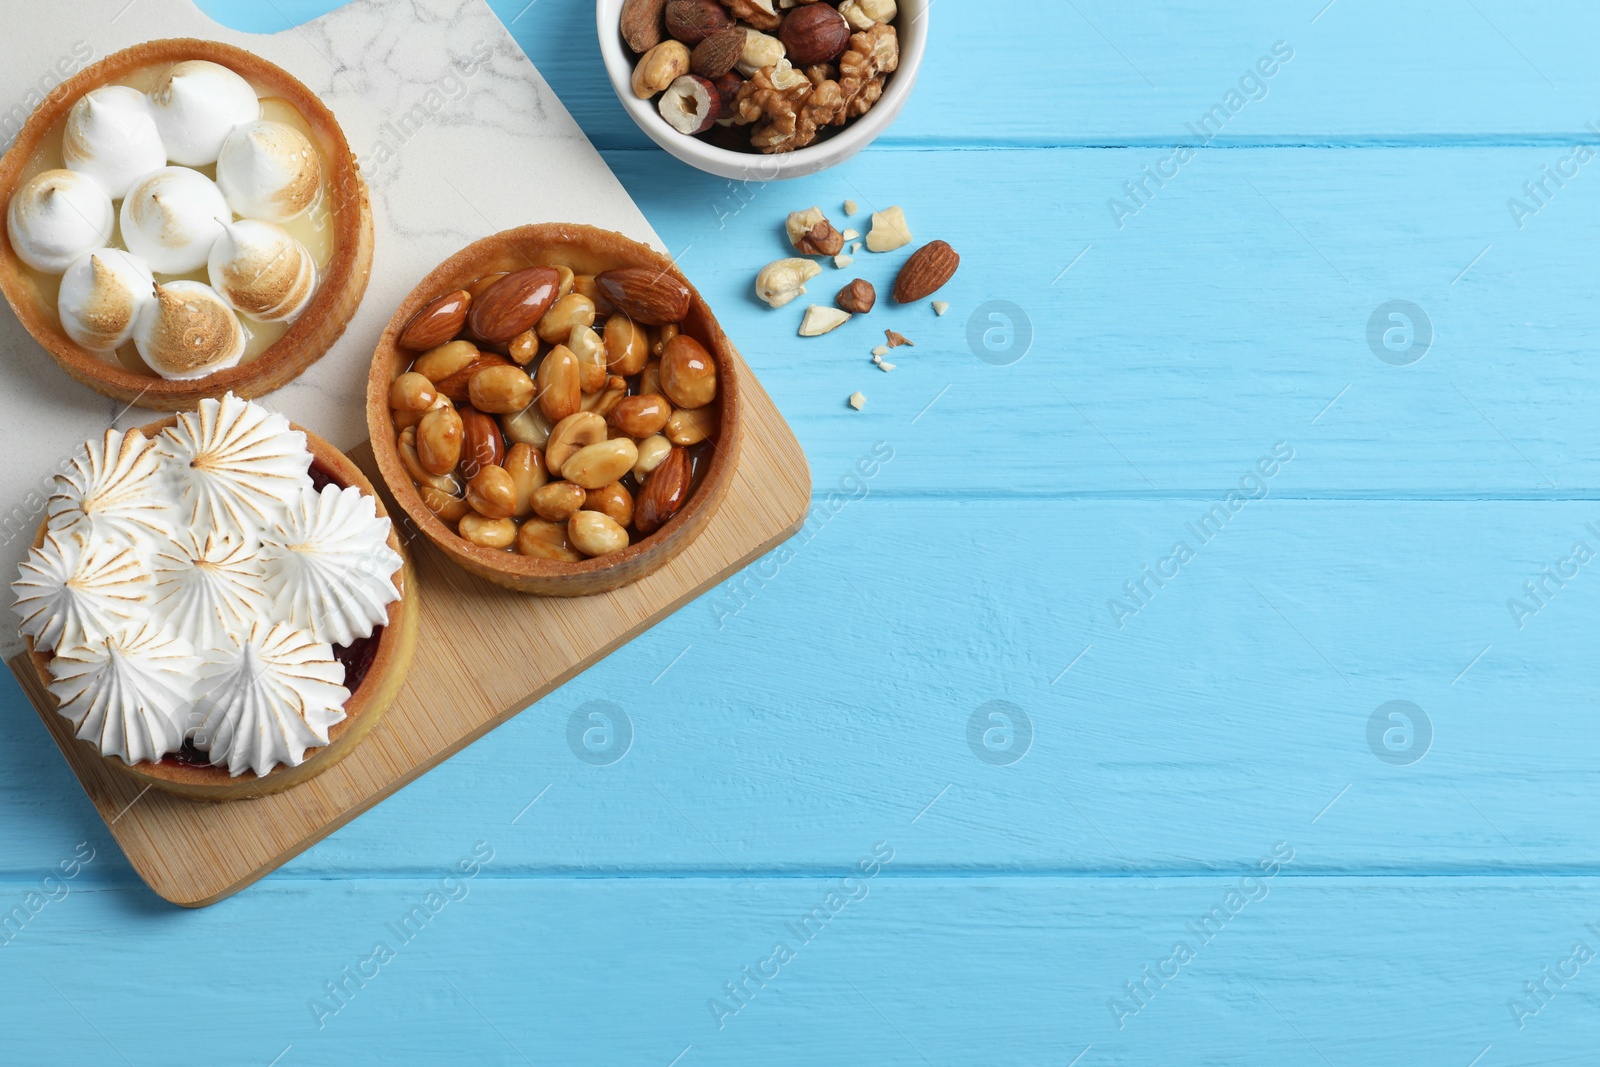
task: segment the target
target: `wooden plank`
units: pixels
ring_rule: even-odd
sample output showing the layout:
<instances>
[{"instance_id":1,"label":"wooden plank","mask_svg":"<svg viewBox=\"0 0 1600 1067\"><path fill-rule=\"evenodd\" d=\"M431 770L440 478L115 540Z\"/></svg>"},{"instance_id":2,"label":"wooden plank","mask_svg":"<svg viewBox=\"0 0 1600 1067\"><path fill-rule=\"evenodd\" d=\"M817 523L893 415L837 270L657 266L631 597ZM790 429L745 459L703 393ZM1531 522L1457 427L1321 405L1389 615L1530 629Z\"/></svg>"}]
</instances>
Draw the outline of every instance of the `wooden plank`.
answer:
<instances>
[{"instance_id":1,"label":"wooden plank","mask_svg":"<svg viewBox=\"0 0 1600 1067\"><path fill-rule=\"evenodd\" d=\"M127 894L81 892L49 905L4 949L18 1026L7 1040L18 1061L117 1062L107 1040L133 1064L191 1063L168 1018L175 989L192 1011L230 1023L206 1038L213 1059L243 1063L425 1062L670 1064L828 1063L1053 1065L1168 1064L1468 1064L1492 1045L1480 1064L1591 1064L1600 1026L1592 1009L1590 962L1519 1029L1506 1003L1569 956L1578 940L1597 951L1596 879L1307 877L1294 874L1307 838L1294 827L1258 843L1252 865L1282 840L1297 856L1274 878L1241 885L1242 869L1185 879L904 877L894 870L917 855L916 828L886 823L862 840L843 834L834 841L837 875L791 879L693 878L529 879L501 869L503 844L525 827L484 819L439 868L396 878L283 880L194 916L147 916ZM791 932L880 840L895 850L888 867L839 893L847 902L805 941ZM1194 957L1118 1026L1109 1002L1130 1003L1124 986L1169 959L1178 940L1192 945ZM245 994L215 977L215 961L199 947L235 939L250 931L250 968L264 979ZM109 931L121 953L141 961L141 980L70 961L101 958ZM745 982L752 995L719 1028L708 1001L734 1005L723 983ZM794 955L763 988L748 978L783 941ZM471 880L457 870L480 840L496 857ZM1190 931L1209 919L1209 942ZM1232 899L1238 913L1210 919ZM408 941L394 932L410 915ZM372 960L379 942L393 955Z\"/></svg>"},{"instance_id":2,"label":"wooden plank","mask_svg":"<svg viewBox=\"0 0 1600 1067\"><path fill-rule=\"evenodd\" d=\"M420 646L404 687L382 722L351 755L314 779L273 796L237 803L199 803L148 790L112 770L92 747L75 740L25 656L10 661L14 672L135 870L161 897L186 906L206 906L250 884L499 725L531 703L790 536L801 522L810 487L804 456L760 385L746 372L749 423L734 486L709 525L678 559L642 581L603 596L561 600L518 595L465 574L419 537L410 539L422 608ZM354 456L378 483L369 450Z\"/></svg>"},{"instance_id":3,"label":"wooden plank","mask_svg":"<svg viewBox=\"0 0 1600 1067\"><path fill-rule=\"evenodd\" d=\"M839 836L863 836L884 818L937 813L916 863L929 870L1190 872L1245 862L1287 806L1324 815L1307 866L1362 872L1596 872L1587 820L1551 814L1585 810L1600 760L1593 719L1592 620L1600 595L1590 562L1518 626L1506 603L1583 541L1600 554L1600 505L1590 502L1321 501L1272 497L1248 504L1204 545L1189 530L1213 501L936 501L867 497L829 515L825 495L808 526L781 551L547 696L532 710L293 865L298 873L391 872L438 866L484 821L510 820L539 798L504 861L518 871L808 871L829 863ZM3 737L18 757L0 788L0 815L7 827L0 872L24 876L99 825L90 811L39 804L71 788L37 728L16 701ZM1033 723L1031 751L1010 767L981 762L968 744L968 720L991 699L1017 703ZM590 700L614 701L632 721L632 749L608 767L584 763L568 745L568 720ZM1434 728L1429 751L1411 766L1383 761L1369 744L1368 720L1391 699L1415 702ZM1119 629L1107 605L1183 538L1195 557Z\"/></svg>"}]
</instances>

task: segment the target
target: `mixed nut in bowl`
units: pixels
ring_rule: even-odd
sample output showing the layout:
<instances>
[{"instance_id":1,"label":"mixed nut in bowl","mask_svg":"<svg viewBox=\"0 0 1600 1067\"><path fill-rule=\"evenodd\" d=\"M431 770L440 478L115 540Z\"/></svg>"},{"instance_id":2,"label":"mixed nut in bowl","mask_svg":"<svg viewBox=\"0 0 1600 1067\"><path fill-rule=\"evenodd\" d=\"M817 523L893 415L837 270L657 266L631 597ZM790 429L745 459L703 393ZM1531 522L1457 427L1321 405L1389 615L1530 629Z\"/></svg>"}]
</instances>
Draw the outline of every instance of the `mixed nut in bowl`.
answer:
<instances>
[{"instance_id":1,"label":"mixed nut in bowl","mask_svg":"<svg viewBox=\"0 0 1600 1067\"><path fill-rule=\"evenodd\" d=\"M617 96L637 125L663 149L698 169L736 180L775 180L817 173L852 157L892 124L911 93L927 42L929 0L597 0L599 43Z\"/></svg>"},{"instance_id":2,"label":"mixed nut in bowl","mask_svg":"<svg viewBox=\"0 0 1600 1067\"><path fill-rule=\"evenodd\" d=\"M401 509L450 559L470 572L518 592L575 597L609 591L648 575L678 555L707 523L732 484L741 431L738 358L709 307L667 257L620 234L583 225L541 224L505 231L466 247L425 278L395 313L374 354L368 385L367 419L378 467Z\"/></svg>"}]
</instances>

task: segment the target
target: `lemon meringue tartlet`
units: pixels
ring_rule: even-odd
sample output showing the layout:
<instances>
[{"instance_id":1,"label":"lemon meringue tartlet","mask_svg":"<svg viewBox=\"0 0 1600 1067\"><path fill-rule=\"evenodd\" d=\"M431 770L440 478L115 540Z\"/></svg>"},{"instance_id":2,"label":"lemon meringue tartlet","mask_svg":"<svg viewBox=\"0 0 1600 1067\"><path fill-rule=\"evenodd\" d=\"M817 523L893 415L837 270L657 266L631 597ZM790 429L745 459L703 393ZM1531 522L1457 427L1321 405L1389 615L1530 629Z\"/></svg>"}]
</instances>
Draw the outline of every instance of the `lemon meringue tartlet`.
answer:
<instances>
[{"instance_id":1,"label":"lemon meringue tartlet","mask_svg":"<svg viewBox=\"0 0 1600 1067\"><path fill-rule=\"evenodd\" d=\"M39 106L0 163L4 232L0 247L0 288L23 324L68 373L109 396L146 407L181 410L227 390L250 398L285 384L323 354L344 330L365 292L372 252L372 223L365 185L340 127L321 100L288 73L247 51L213 42L188 39L150 42L115 54L77 74ZM165 343L178 335L185 341L181 352ZM219 312L235 320L232 328L218 322Z\"/></svg>"},{"instance_id":2,"label":"lemon meringue tartlet","mask_svg":"<svg viewBox=\"0 0 1600 1067\"><path fill-rule=\"evenodd\" d=\"M41 677L79 741L92 745L112 765L158 788L205 800L261 795L288 787L337 763L373 726L397 692L415 643L418 607L400 542L366 479L338 452L285 419L231 393L141 431L111 431L85 444L57 476L44 523L12 586L15 611Z\"/></svg>"}]
</instances>

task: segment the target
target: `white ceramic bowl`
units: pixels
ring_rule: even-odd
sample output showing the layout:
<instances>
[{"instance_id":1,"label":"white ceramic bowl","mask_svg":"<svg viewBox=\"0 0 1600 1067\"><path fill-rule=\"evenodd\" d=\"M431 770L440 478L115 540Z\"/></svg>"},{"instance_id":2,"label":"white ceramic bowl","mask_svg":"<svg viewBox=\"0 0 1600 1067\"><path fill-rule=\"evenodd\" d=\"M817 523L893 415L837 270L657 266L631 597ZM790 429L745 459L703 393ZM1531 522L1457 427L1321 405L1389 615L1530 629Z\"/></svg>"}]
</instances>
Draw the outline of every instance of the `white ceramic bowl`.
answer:
<instances>
[{"instance_id":1,"label":"white ceramic bowl","mask_svg":"<svg viewBox=\"0 0 1600 1067\"><path fill-rule=\"evenodd\" d=\"M856 155L893 123L911 94L926 47L931 0L898 0L899 15L893 22L901 44L898 70L889 76L884 94L877 104L866 114L817 144L788 153L768 154L727 150L675 131L660 116L655 100L640 100L631 93L631 78L638 58L620 37L619 20L623 0L597 0L597 23L600 48L617 97L630 117L648 136L669 153L697 169L734 180L769 181L807 176L832 167Z\"/></svg>"}]
</instances>

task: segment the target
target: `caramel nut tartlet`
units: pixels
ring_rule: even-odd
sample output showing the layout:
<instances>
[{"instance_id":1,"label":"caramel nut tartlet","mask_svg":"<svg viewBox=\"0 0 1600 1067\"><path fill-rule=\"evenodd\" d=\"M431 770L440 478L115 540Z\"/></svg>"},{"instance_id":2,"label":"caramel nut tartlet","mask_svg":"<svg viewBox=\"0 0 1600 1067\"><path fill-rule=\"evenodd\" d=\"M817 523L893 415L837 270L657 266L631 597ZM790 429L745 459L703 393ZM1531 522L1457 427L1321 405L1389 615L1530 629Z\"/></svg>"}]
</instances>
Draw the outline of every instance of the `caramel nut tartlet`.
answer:
<instances>
[{"instance_id":1,"label":"caramel nut tartlet","mask_svg":"<svg viewBox=\"0 0 1600 1067\"><path fill-rule=\"evenodd\" d=\"M21 323L69 375L110 398L158 410L191 409L200 398L229 392L248 399L284 386L322 356L344 331L366 289L374 249L368 192L344 134L326 104L288 72L246 50L198 38L152 41L111 55L64 82L36 109L0 163L0 288Z\"/></svg>"},{"instance_id":2,"label":"caramel nut tartlet","mask_svg":"<svg viewBox=\"0 0 1600 1067\"><path fill-rule=\"evenodd\" d=\"M519 592L558 596L602 593L640 579L671 561L701 532L730 488L741 440L741 363L705 301L668 258L619 234L582 225L542 224L502 232L463 249L424 279L395 313L374 354L367 394L367 418L378 468L401 510L448 558L471 573ZM443 322L457 331L446 339Z\"/></svg>"}]
</instances>

